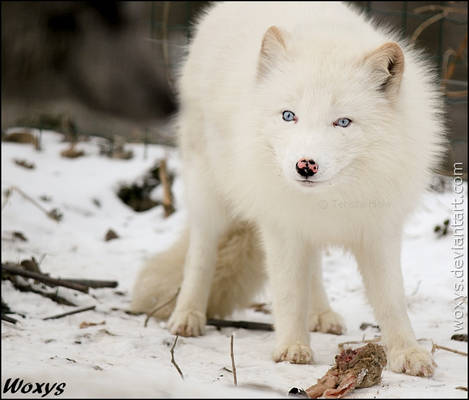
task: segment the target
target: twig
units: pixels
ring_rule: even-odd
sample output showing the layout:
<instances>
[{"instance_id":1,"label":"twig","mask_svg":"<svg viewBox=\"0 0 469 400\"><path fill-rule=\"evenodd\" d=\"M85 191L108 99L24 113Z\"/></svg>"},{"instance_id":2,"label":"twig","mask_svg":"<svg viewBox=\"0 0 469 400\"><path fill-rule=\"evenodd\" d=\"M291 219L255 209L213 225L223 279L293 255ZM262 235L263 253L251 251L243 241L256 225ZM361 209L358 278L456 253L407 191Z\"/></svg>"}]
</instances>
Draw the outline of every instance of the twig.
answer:
<instances>
[{"instance_id":1,"label":"twig","mask_svg":"<svg viewBox=\"0 0 469 400\"><path fill-rule=\"evenodd\" d=\"M419 289L422 282L422 280L419 280L417 283L416 287L412 293L411 296L415 296L417 293Z\"/></svg>"},{"instance_id":2,"label":"twig","mask_svg":"<svg viewBox=\"0 0 469 400\"><path fill-rule=\"evenodd\" d=\"M56 221L56 222L60 222L62 215L57 209L53 209L49 211L48 211L43 207L35 200L16 186L12 186L7 190L11 191L15 190L16 191L24 198L29 201L38 208L48 217Z\"/></svg>"},{"instance_id":3,"label":"twig","mask_svg":"<svg viewBox=\"0 0 469 400\"><path fill-rule=\"evenodd\" d=\"M467 32L464 38L461 42L459 46L457 51L455 53L455 58L449 66L444 77L445 80L450 80L453 75L455 67L456 60L462 58L465 48L466 50L467 44Z\"/></svg>"},{"instance_id":4,"label":"twig","mask_svg":"<svg viewBox=\"0 0 469 400\"><path fill-rule=\"evenodd\" d=\"M467 356L467 353L453 349L443 346L436 344L432 342L432 351L431 349L432 354L434 353L436 349L444 350L447 351L455 353L460 355Z\"/></svg>"},{"instance_id":5,"label":"twig","mask_svg":"<svg viewBox=\"0 0 469 400\"><path fill-rule=\"evenodd\" d=\"M467 353L453 349L443 346L434 343L432 339L422 338L417 339L418 342L423 341L430 341L432 344L432 348L431 353L433 354L437 349L444 350L465 356L467 356ZM347 344L355 344L368 343L379 342L381 339L381 337L375 337L377 338L367 340L355 341L349 341L337 344L340 351L343 351L343 346Z\"/></svg>"},{"instance_id":6,"label":"twig","mask_svg":"<svg viewBox=\"0 0 469 400\"><path fill-rule=\"evenodd\" d=\"M248 307L252 309L256 312L260 312L266 314L271 314L271 311L265 307L269 304L265 303L254 303L252 304Z\"/></svg>"},{"instance_id":7,"label":"twig","mask_svg":"<svg viewBox=\"0 0 469 400\"><path fill-rule=\"evenodd\" d=\"M448 70L449 60L451 56L455 56L456 55L456 51L452 48L447 48L443 54L442 59L442 65L441 69L442 73L441 72L442 77L441 82L441 90L445 91L444 90L446 86L448 80L447 75L448 77Z\"/></svg>"},{"instance_id":8,"label":"twig","mask_svg":"<svg viewBox=\"0 0 469 400\"><path fill-rule=\"evenodd\" d=\"M448 10L444 10L440 13L436 14L431 17L427 19L418 26L412 35L410 40L411 42L415 42L416 40L425 29L432 24L447 16L448 14Z\"/></svg>"},{"instance_id":9,"label":"twig","mask_svg":"<svg viewBox=\"0 0 469 400\"><path fill-rule=\"evenodd\" d=\"M157 305L154 309L153 308L147 316L144 323L144 327L147 327L148 322L151 317L158 311L169 304L174 300L176 299L179 293L180 289L179 287L176 292L168 301L161 305Z\"/></svg>"},{"instance_id":10,"label":"twig","mask_svg":"<svg viewBox=\"0 0 469 400\"><path fill-rule=\"evenodd\" d=\"M174 356L174 349L175 347L179 336L176 336L176 337L172 346L170 350L171 356L171 363L174 365L182 379L184 379L184 376L180 368L176 362Z\"/></svg>"},{"instance_id":11,"label":"twig","mask_svg":"<svg viewBox=\"0 0 469 400\"><path fill-rule=\"evenodd\" d=\"M117 307L113 307L112 306L111 311L119 311L123 312L128 315L135 316L139 316L144 314L144 312L138 312L121 308Z\"/></svg>"},{"instance_id":12,"label":"twig","mask_svg":"<svg viewBox=\"0 0 469 400\"><path fill-rule=\"evenodd\" d=\"M434 340L427 338L421 338L417 339L418 342L425 341L430 342L432 345L432 350L431 348L432 355L437 349L444 350L458 354L465 356L467 356L467 353L466 353L453 349L443 346L437 344L432 341Z\"/></svg>"},{"instance_id":13,"label":"twig","mask_svg":"<svg viewBox=\"0 0 469 400\"><path fill-rule=\"evenodd\" d=\"M8 279L13 285L16 289L22 292L29 292L34 293L47 298L59 304L68 306L72 306L76 307L77 305L56 293L45 292L38 289L34 288L30 285L21 283L13 277Z\"/></svg>"},{"instance_id":14,"label":"twig","mask_svg":"<svg viewBox=\"0 0 469 400\"><path fill-rule=\"evenodd\" d=\"M467 10L464 8L450 7L438 5L427 5L419 7L418 7L413 10L413 13L418 14L429 11L445 11L449 13L456 13L467 14Z\"/></svg>"},{"instance_id":15,"label":"twig","mask_svg":"<svg viewBox=\"0 0 469 400\"><path fill-rule=\"evenodd\" d=\"M93 306L89 306L84 308L78 309L73 310L68 312L56 315L51 316L49 317L43 318L43 320L58 319L63 317L75 314L80 313L87 311L94 310L96 306L94 304Z\"/></svg>"},{"instance_id":16,"label":"twig","mask_svg":"<svg viewBox=\"0 0 469 400\"><path fill-rule=\"evenodd\" d=\"M461 90L459 91L446 91L445 94L448 98L462 98L467 96L467 90Z\"/></svg>"},{"instance_id":17,"label":"twig","mask_svg":"<svg viewBox=\"0 0 469 400\"><path fill-rule=\"evenodd\" d=\"M208 325L222 328L225 327L230 327L248 329L252 330L273 331L274 327L272 324L247 321L240 320L240 321L223 320L217 319L208 319L206 323Z\"/></svg>"},{"instance_id":18,"label":"twig","mask_svg":"<svg viewBox=\"0 0 469 400\"><path fill-rule=\"evenodd\" d=\"M18 322L17 320L6 315L2 313L1 315L1 319L8 322L15 324Z\"/></svg>"},{"instance_id":19,"label":"twig","mask_svg":"<svg viewBox=\"0 0 469 400\"><path fill-rule=\"evenodd\" d=\"M63 281L73 283L79 284L85 286L89 288L115 288L119 285L117 281L99 280L77 279L62 279Z\"/></svg>"},{"instance_id":20,"label":"twig","mask_svg":"<svg viewBox=\"0 0 469 400\"><path fill-rule=\"evenodd\" d=\"M171 188L168 176L166 164L166 159L162 159L160 163L159 170L159 178L163 187L163 199L162 203L164 208L165 213L165 217L167 217L173 213L174 209L172 199Z\"/></svg>"},{"instance_id":21,"label":"twig","mask_svg":"<svg viewBox=\"0 0 469 400\"><path fill-rule=\"evenodd\" d=\"M349 341L343 342L338 344L338 348L341 353L344 349L344 345L352 344L371 343L375 343L380 341L381 339L381 337L380 336L373 339L362 340L356 341Z\"/></svg>"},{"instance_id":22,"label":"twig","mask_svg":"<svg viewBox=\"0 0 469 400\"><path fill-rule=\"evenodd\" d=\"M10 198L12 193L11 189L6 189L4 193L5 199L1 207L1 211L3 212L3 210L7 204L9 199Z\"/></svg>"},{"instance_id":23,"label":"twig","mask_svg":"<svg viewBox=\"0 0 469 400\"><path fill-rule=\"evenodd\" d=\"M233 377L234 381L234 385L237 386L237 379L236 368L234 358L233 344L234 340L234 336L232 333L231 338L230 347L230 351L232 367Z\"/></svg>"},{"instance_id":24,"label":"twig","mask_svg":"<svg viewBox=\"0 0 469 400\"><path fill-rule=\"evenodd\" d=\"M69 282L65 280L58 279L49 277L47 275L29 271L18 267L11 263L2 263L1 266L3 270L11 274L16 275L22 276L27 278L31 278L41 282L55 286L60 286L83 292L88 294L88 287L77 283Z\"/></svg>"}]
</instances>

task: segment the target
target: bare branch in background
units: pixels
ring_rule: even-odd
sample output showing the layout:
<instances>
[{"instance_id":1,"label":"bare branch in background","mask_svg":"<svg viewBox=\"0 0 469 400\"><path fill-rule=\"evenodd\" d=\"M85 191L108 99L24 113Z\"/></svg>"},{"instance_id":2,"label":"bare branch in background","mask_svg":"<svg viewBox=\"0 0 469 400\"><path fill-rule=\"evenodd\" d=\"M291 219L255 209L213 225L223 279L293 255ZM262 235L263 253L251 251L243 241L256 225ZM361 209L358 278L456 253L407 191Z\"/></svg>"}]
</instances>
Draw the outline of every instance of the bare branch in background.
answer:
<instances>
[{"instance_id":1,"label":"bare branch in background","mask_svg":"<svg viewBox=\"0 0 469 400\"><path fill-rule=\"evenodd\" d=\"M168 24L171 2L165 0L163 8L162 29L162 43L163 59L164 59L166 75L168 83L171 88L174 86L171 74L170 67L169 59L168 44Z\"/></svg>"},{"instance_id":2,"label":"bare branch in background","mask_svg":"<svg viewBox=\"0 0 469 400\"><path fill-rule=\"evenodd\" d=\"M437 5L427 5L419 7L418 7L413 10L414 14L418 14L429 11L443 11L449 13L454 13L467 14L467 9L462 7L456 7Z\"/></svg>"},{"instance_id":3,"label":"bare branch in background","mask_svg":"<svg viewBox=\"0 0 469 400\"><path fill-rule=\"evenodd\" d=\"M443 71L442 89L445 90L448 82L452 77L454 73L455 69L456 62L462 58L464 51L467 47L467 31L465 35L458 48L455 52L452 48L445 51L443 59ZM446 95L449 97L462 97L467 96L467 90L462 91L446 91ZM454 55L452 62L448 64L449 59L451 55Z\"/></svg>"},{"instance_id":4,"label":"bare branch in background","mask_svg":"<svg viewBox=\"0 0 469 400\"><path fill-rule=\"evenodd\" d=\"M427 19L418 26L412 35L410 39L411 42L414 43L423 31L431 25L436 22L444 18L448 15L448 11L443 11L443 12L436 14L431 17Z\"/></svg>"}]
</instances>

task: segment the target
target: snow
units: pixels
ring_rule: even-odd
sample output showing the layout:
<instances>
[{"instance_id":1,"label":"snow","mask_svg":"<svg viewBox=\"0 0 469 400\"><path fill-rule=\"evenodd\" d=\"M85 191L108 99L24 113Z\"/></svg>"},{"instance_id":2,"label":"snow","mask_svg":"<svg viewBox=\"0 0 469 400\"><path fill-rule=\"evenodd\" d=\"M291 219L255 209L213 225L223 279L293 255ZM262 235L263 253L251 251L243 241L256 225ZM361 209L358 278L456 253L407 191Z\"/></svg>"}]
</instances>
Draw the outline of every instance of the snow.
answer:
<instances>
[{"instance_id":1,"label":"snow","mask_svg":"<svg viewBox=\"0 0 469 400\"><path fill-rule=\"evenodd\" d=\"M15 185L48 209L59 208L65 215L60 223L55 222L14 191L2 211L2 261L17 262L32 256L41 261L41 270L53 276L94 279L119 280L118 289L92 289L88 295L62 288L57 292L81 306L96 305L96 310L44 322L45 317L72 309L32 293L23 293L14 289L10 282L2 281L2 299L15 311L25 314L25 318L12 314L20 321L15 325L2 321L2 390L8 378L23 378L25 383L65 382L64 397L285 397L291 387L307 388L332 366L339 342L375 337L377 330L370 328L363 332L358 328L362 322L375 323L354 259L338 249L332 249L324 255L324 274L326 286L333 307L344 316L348 330L344 336L310 333L315 362L312 366L273 362L270 357L274 341L274 333L226 328L219 331L209 326L205 336L197 338L179 338L175 351L175 358L184 375L183 381L171 363L170 350L174 338L165 327L165 323L152 320L144 329L144 316L133 316L121 311L129 306L134 278L143 261L152 254L165 249L182 230L186 217L181 199L182 187L178 174L178 153L173 149L149 144L147 159L143 158L144 150L142 144L128 144L136 156L131 160L113 160L99 154L98 138L78 144L87 154L79 159L63 159L59 153L68 146L58 133L45 131L42 135L43 149L40 153L30 145L2 142L2 192ZM450 217L455 193L450 190L443 193L428 192L406 226L403 247L403 266L410 317L418 338L432 339L436 344L467 352L467 343L450 340L452 333L467 333L467 297L464 306L464 328L455 332L455 275L451 272L454 254L451 234L438 239L432 228ZM407 376L384 370L381 385L355 391L350 398L391 398L396 397L445 398L466 398L468 393L455 388L467 385L467 357L437 349L433 357L439 366L431 379ZM178 211L167 219L161 206L138 214L122 203L115 193L120 183L134 181L164 156L168 157L168 168L177 175L173 187ZM249 310L235 314L232 318L272 323L271 316ZM233 332L238 385L234 387L230 357L230 337ZM25 159L37 167L31 171L14 164L13 159ZM121 238L104 242L105 232L112 227ZM11 231L21 231L29 241L11 240ZM80 329L79 324L84 321L106 324ZM3 397L40 397L41 394L9 394ZM50 203L39 200L42 195L51 196ZM258 299L268 301L267 289ZM92 202L98 198L101 208ZM432 342L422 341L430 349ZM53 390L47 397L56 397Z\"/></svg>"}]
</instances>

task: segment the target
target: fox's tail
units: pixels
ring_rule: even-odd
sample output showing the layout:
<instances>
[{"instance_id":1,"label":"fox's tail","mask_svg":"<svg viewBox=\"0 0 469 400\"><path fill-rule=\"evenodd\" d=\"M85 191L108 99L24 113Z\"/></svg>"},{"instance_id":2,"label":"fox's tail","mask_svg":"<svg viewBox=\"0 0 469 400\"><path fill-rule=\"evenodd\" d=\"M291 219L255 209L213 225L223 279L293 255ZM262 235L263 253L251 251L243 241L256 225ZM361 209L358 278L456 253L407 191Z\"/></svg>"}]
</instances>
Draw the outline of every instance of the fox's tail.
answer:
<instances>
[{"instance_id":1,"label":"fox's tail","mask_svg":"<svg viewBox=\"0 0 469 400\"><path fill-rule=\"evenodd\" d=\"M253 226L246 222L235 222L220 240L218 248L217 263L208 304L207 317L224 317L230 314L236 309L247 307L262 287L265 279L264 262L264 255L260 242L258 234ZM155 313L154 318L165 319L169 317L174 308L176 300L170 301L176 293L182 282L185 257L189 244L189 232L186 228L183 234L167 251L158 254L149 260L139 274L134 287L131 309L136 312L142 312L149 313L160 305L170 302Z\"/></svg>"}]
</instances>

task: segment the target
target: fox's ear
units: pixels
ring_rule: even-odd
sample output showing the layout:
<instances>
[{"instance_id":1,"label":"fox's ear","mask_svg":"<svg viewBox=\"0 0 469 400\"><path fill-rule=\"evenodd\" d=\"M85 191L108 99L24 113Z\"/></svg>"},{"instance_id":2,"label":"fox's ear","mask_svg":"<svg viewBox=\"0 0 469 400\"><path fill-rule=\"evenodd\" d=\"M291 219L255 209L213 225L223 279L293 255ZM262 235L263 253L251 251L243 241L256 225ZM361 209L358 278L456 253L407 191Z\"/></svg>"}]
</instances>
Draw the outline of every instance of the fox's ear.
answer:
<instances>
[{"instance_id":1,"label":"fox's ear","mask_svg":"<svg viewBox=\"0 0 469 400\"><path fill-rule=\"evenodd\" d=\"M371 70L372 76L372 80L377 83L379 90L383 91L391 100L395 99L399 91L401 81L404 70L404 55L402 50L398 44L394 42L389 42L382 45L370 53L365 58L365 63Z\"/></svg>"},{"instance_id":2,"label":"fox's ear","mask_svg":"<svg viewBox=\"0 0 469 400\"><path fill-rule=\"evenodd\" d=\"M282 32L277 26L272 26L265 32L260 51L257 75L259 79L267 74L269 70L273 68L278 60L286 56L285 32Z\"/></svg>"}]
</instances>

